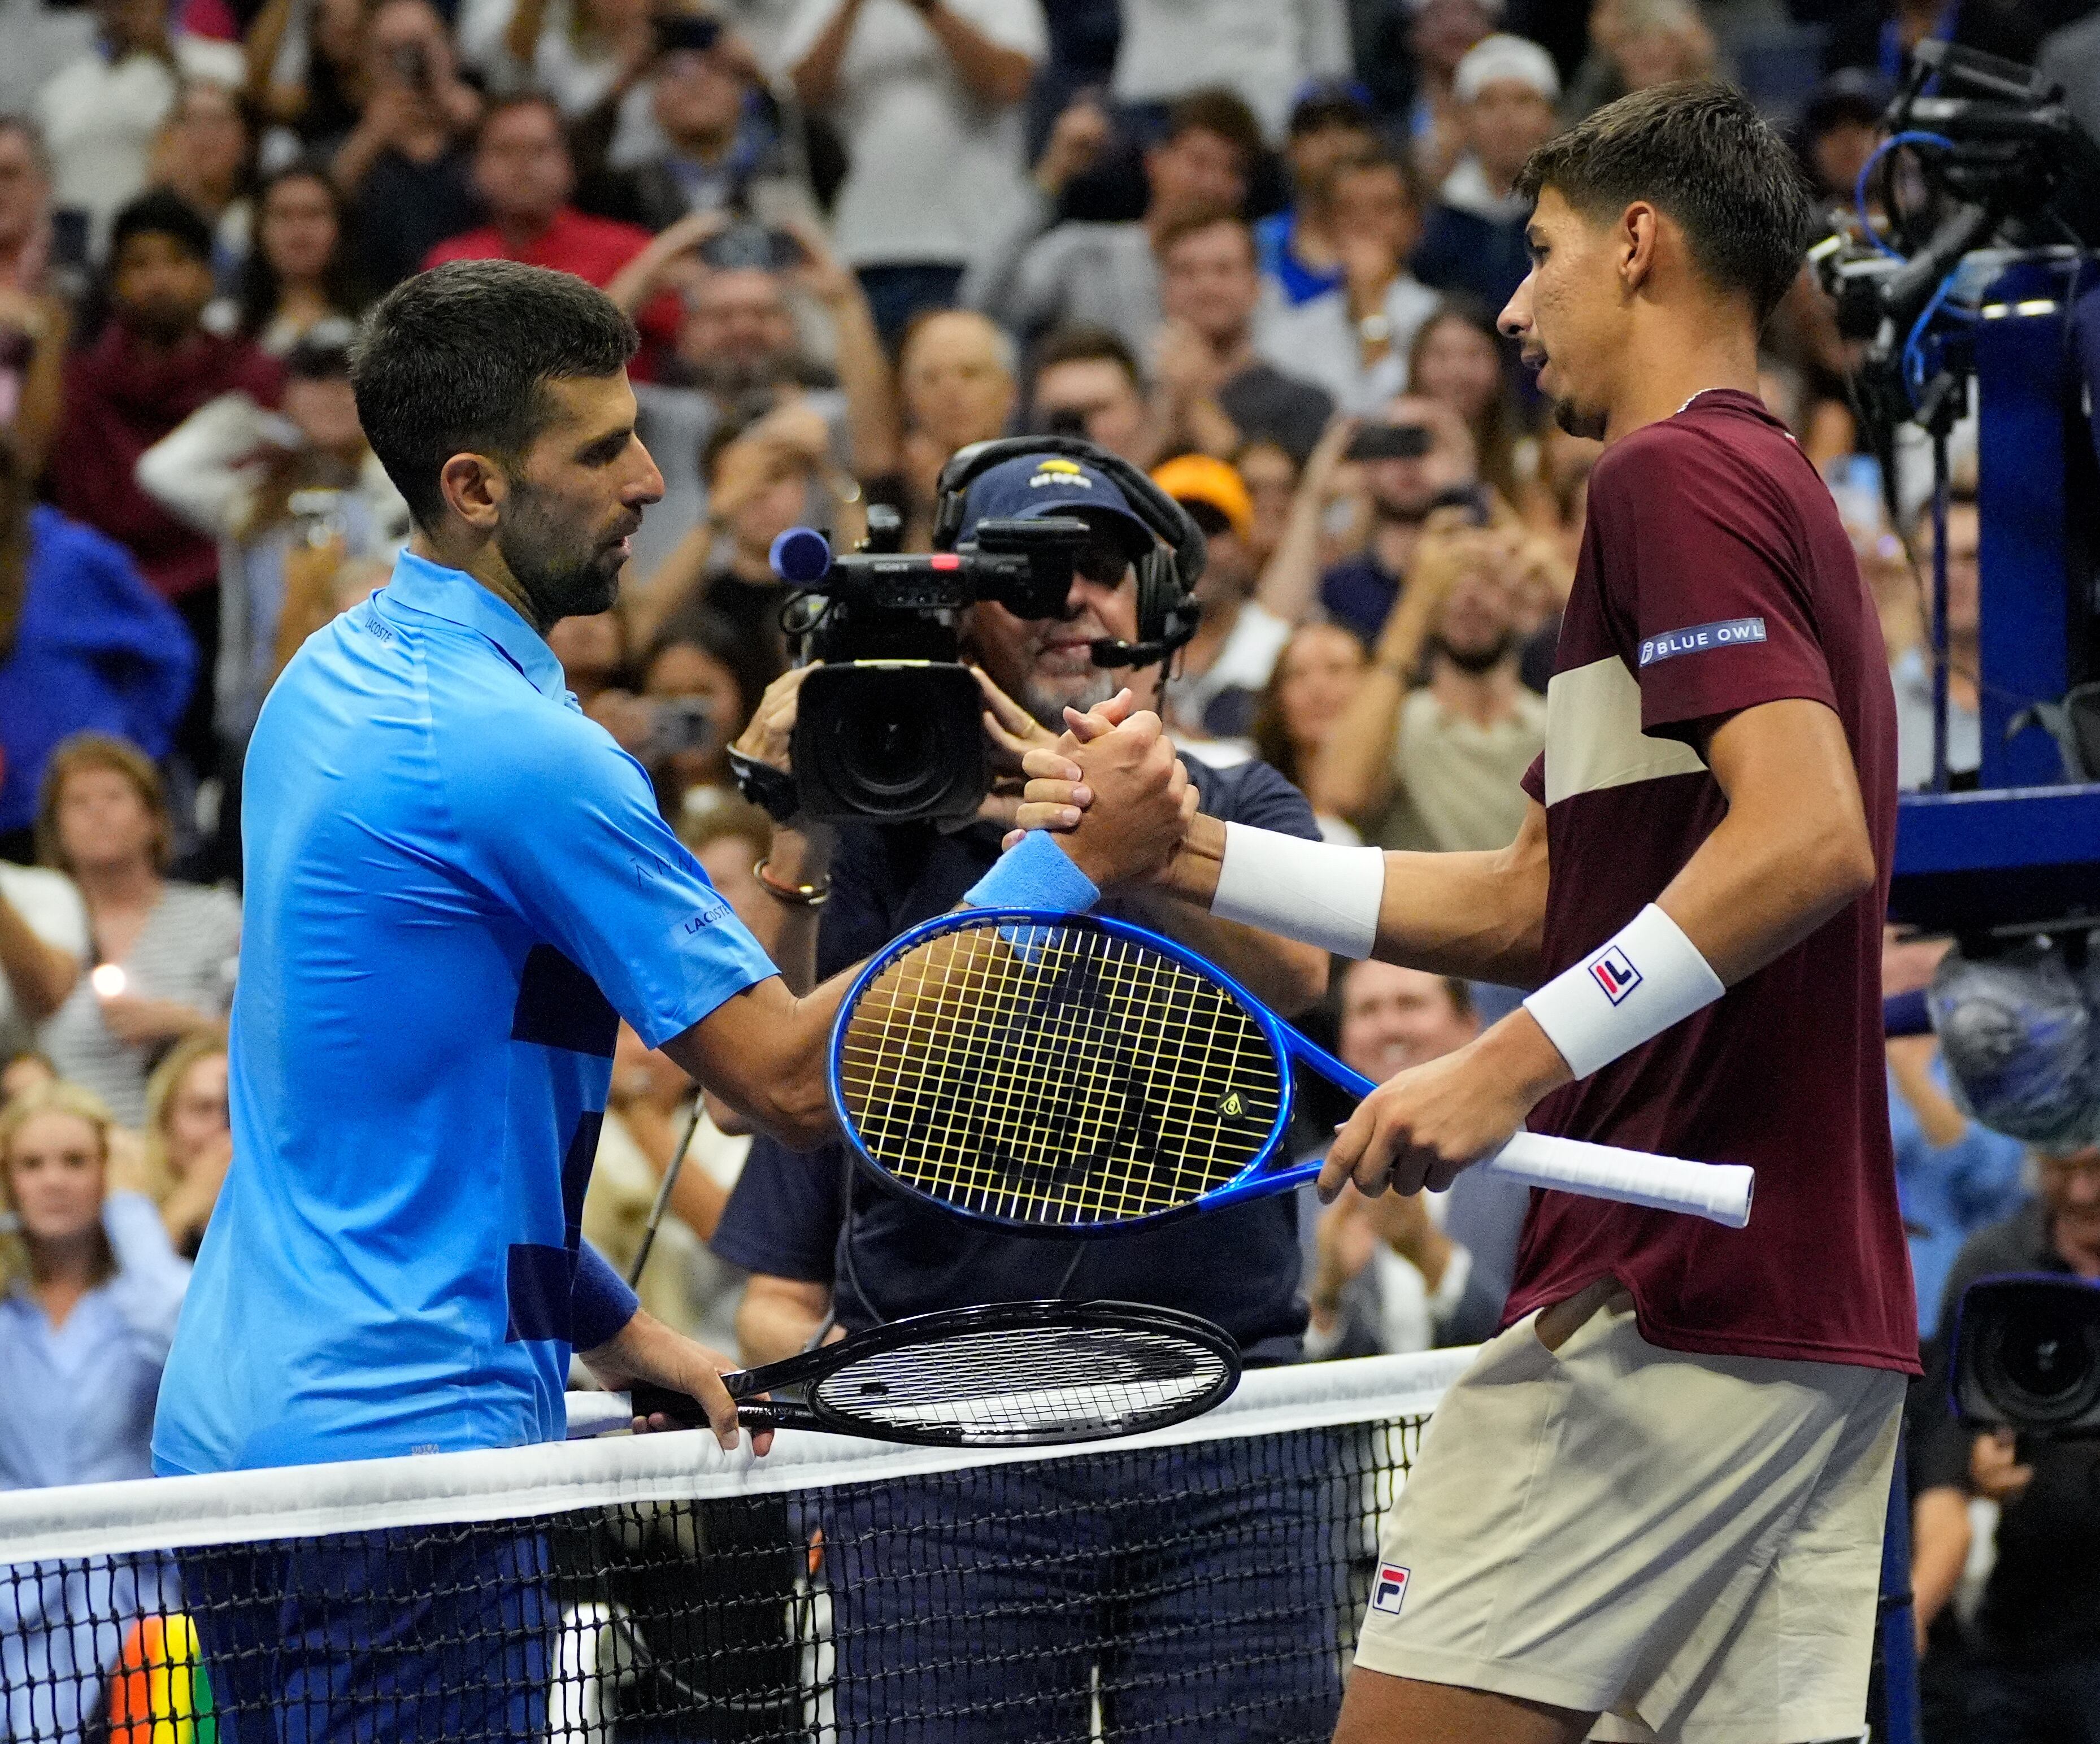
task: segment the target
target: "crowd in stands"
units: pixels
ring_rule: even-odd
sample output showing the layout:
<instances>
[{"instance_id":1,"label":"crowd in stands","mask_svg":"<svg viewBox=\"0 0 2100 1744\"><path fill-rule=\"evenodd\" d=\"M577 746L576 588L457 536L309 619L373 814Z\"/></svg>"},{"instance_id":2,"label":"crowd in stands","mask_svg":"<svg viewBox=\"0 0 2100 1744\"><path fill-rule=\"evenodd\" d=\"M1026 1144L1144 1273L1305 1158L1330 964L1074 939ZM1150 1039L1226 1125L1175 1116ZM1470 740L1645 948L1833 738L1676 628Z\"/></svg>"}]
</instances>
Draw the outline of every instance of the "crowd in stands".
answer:
<instances>
[{"instance_id":1,"label":"crowd in stands","mask_svg":"<svg viewBox=\"0 0 2100 1744\"><path fill-rule=\"evenodd\" d=\"M2100 15L2067 0L0 0L0 1488L143 1475L153 1389L187 1274L229 1161L225 1031L239 956L241 757L270 687L307 636L386 582L410 516L363 438L349 376L356 318L392 285L441 262L501 257L572 272L604 289L638 323L639 430L664 475L612 612L557 625L549 638L582 709L646 766L679 834L763 938L782 936L771 819L736 793L726 753L793 697L771 541L801 522L850 543L881 505L926 549L942 465L965 444L1012 433L1080 435L1149 472L1207 536L1203 620L1163 696L1183 755L1220 775L1261 764L1300 792L1327 839L1438 850L1501 847L1520 820L1596 445L1554 429L1494 318L1529 266L1516 175L1532 148L1618 95L1689 77L1734 78L1789 129L1820 201L1845 211L1908 50L1935 35L2058 68L2077 111L2100 120ZM1926 1336L1980 1241L2021 1239L2026 1261L2100 1278L2100 1157L2035 1159L1967 1119L1927 1037L1890 1044L1890 1110ZM1471 1341L1493 1327L1523 1203L1467 1180L1440 1197L1300 1208L1308 1357ZM2042 1701L2010 1633L2066 1534L2100 1567L2100 1511L1983 1443L1930 1464L1919 1497L1920 1601L1936 1655L1994 1670L1992 1737L2042 1737L2014 1715ZM1931 563L1922 448L1899 445L1891 519L1845 395L1846 347L1806 272L1768 329L1763 398L1832 483L1882 615L1900 714L1903 784L1930 774L1933 689L1918 576ZM624 1030L585 1229L624 1265L690 1122L698 1132L643 1291L664 1319L733 1348L745 1274L709 1250L753 1141ZM1504 991L1365 963L1342 974L1301 1018L1374 1078L1450 1051L1509 1004ZM1975 435L1960 428L1948 537L1951 768L1977 766ZM2002 1560L1961 1645L1953 1606L1976 1498L2000 1510ZM2100 1714L2100 1603L2047 1635ZM751 1300L792 1299L792 1327L822 1314L830 1280L761 1271ZM1891 938L1891 991L1930 974L1932 942ZM2057 1534L2018 1527L2030 1477Z\"/></svg>"}]
</instances>

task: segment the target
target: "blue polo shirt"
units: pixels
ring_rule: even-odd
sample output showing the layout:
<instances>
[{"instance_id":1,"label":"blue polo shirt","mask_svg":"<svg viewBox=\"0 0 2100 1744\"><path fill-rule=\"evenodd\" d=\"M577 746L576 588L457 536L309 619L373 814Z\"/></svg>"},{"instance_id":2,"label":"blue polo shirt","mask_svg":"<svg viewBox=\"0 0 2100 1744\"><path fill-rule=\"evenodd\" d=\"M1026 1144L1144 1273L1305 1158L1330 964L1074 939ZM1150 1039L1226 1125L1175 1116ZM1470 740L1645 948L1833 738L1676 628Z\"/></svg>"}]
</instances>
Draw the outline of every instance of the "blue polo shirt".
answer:
<instances>
[{"instance_id":1,"label":"blue polo shirt","mask_svg":"<svg viewBox=\"0 0 2100 1744\"><path fill-rule=\"evenodd\" d=\"M583 1201L610 1080L617 1013L655 1047L775 970L657 813L645 771L578 710L546 642L507 605L463 573L404 554L387 587L307 640L267 698L244 775L245 915L230 1053L234 1161L203 1243L161 1385L153 1445L157 1470L187 1472L531 1443L562 1437Z\"/></svg>"}]
</instances>

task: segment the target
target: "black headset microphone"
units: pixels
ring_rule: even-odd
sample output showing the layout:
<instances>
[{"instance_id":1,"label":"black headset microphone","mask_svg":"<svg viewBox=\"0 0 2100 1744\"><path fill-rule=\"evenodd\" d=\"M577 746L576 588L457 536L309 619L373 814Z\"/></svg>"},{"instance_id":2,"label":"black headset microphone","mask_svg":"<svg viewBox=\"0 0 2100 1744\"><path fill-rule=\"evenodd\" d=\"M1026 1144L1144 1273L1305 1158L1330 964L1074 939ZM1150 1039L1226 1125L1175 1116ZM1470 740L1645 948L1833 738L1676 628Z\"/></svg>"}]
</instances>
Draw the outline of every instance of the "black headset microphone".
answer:
<instances>
[{"instance_id":1,"label":"black headset microphone","mask_svg":"<svg viewBox=\"0 0 2100 1744\"><path fill-rule=\"evenodd\" d=\"M1133 464L1083 438L1051 435L995 439L966 446L950 458L939 475L932 544L936 551L955 550L962 528L968 486L988 469L1020 457L1058 456L1079 461L1110 478L1158 544L1135 560L1139 639L1096 638L1088 645L1092 664L1103 669L1139 668L1164 662L1195 636L1202 610L1193 595L1207 559L1205 536L1185 509Z\"/></svg>"}]
</instances>

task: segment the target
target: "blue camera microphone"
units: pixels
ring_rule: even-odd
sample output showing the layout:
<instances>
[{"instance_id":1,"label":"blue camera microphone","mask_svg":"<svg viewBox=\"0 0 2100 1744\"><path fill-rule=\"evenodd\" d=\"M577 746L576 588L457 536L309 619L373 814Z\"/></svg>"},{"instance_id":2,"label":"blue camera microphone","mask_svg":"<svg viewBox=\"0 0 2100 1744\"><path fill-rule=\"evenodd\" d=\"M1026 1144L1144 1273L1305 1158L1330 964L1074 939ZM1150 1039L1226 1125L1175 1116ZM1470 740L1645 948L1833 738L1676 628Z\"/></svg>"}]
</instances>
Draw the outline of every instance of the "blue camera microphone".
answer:
<instances>
[{"instance_id":1,"label":"blue camera microphone","mask_svg":"<svg viewBox=\"0 0 2100 1744\"><path fill-rule=\"evenodd\" d=\"M769 563L774 573L783 581L792 586L808 587L822 581L832 566L830 545L822 534L805 526L789 528L775 537L769 550Z\"/></svg>"}]
</instances>

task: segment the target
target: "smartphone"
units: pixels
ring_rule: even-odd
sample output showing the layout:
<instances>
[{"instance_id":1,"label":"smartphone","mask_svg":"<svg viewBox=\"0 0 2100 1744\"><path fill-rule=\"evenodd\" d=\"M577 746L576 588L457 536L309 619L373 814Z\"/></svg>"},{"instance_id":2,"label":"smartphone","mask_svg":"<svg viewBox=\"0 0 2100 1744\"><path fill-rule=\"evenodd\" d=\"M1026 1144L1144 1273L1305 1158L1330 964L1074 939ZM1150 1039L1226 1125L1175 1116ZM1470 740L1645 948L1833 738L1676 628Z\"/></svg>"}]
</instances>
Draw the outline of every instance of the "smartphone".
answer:
<instances>
[{"instance_id":1,"label":"smartphone","mask_svg":"<svg viewBox=\"0 0 2100 1744\"><path fill-rule=\"evenodd\" d=\"M659 15L655 20L655 38L660 51L667 53L677 51L705 53L713 49L720 39L722 27L717 18L687 15Z\"/></svg>"},{"instance_id":2,"label":"smartphone","mask_svg":"<svg viewBox=\"0 0 2100 1744\"><path fill-rule=\"evenodd\" d=\"M1417 424L1366 423L1360 428L1349 444L1344 458L1352 461L1423 458L1431 452L1432 442L1428 427Z\"/></svg>"},{"instance_id":3,"label":"smartphone","mask_svg":"<svg viewBox=\"0 0 2100 1744\"><path fill-rule=\"evenodd\" d=\"M741 222L730 226L701 243L697 252L703 263L716 270L758 268L772 272L784 272L802 263L806 257L801 244L789 233L750 222Z\"/></svg>"},{"instance_id":4,"label":"smartphone","mask_svg":"<svg viewBox=\"0 0 2100 1744\"><path fill-rule=\"evenodd\" d=\"M646 748L648 760L712 748L715 726L710 706L703 698L673 697L656 701Z\"/></svg>"}]
</instances>

